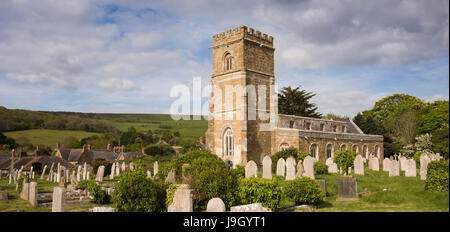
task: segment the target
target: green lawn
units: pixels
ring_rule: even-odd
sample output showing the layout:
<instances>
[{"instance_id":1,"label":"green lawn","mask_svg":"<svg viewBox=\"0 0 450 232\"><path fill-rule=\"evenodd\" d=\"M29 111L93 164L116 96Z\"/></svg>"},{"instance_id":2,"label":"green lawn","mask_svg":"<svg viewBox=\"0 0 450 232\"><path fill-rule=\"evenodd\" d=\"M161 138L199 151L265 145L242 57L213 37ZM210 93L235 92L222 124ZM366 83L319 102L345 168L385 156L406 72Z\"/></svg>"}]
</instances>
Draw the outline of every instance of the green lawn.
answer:
<instances>
[{"instance_id":1,"label":"green lawn","mask_svg":"<svg viewBox=\"0 0 450 232\"><path fill-rule=\"evenodd\" d=\"M94 135L102 135L99 133L95 133L82 131L60 130L38 129L34 129L32 130L16 131L10 132L6 132L3 134L10 138L16 139L20 137L24 137L28 138L31 143L35 145L44 145L52 147L55 147L57 142L68 136L72 136L78 139L80 139Z\"/></svg>"}]
</instances>

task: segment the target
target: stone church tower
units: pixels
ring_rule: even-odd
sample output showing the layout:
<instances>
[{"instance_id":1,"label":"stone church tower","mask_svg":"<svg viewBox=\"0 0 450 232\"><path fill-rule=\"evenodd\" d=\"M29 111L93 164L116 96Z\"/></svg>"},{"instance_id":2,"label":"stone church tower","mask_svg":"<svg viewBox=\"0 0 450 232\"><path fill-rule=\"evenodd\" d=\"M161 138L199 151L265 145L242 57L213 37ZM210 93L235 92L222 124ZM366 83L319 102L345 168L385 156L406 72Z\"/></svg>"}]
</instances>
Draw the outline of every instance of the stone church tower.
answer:
<instances>
[{"instance_id":1,"label":"stone church tower","mask_svg":"<svg viewBox=\"0 0 450 232\"><path fill-rule=\"evenodd\" d=\"M245 165L250 159L261 165L264 155L271 155L272 133L271 126L274 127L275 123L271 116L277 115L277 106L273 97L274 71L274 56L273 37L244 26L213 36L213 56L212 91L209 107L210 113L208 121L208 129L206 133L206 148L231 165Z\"/></svg>"}]
</instances>

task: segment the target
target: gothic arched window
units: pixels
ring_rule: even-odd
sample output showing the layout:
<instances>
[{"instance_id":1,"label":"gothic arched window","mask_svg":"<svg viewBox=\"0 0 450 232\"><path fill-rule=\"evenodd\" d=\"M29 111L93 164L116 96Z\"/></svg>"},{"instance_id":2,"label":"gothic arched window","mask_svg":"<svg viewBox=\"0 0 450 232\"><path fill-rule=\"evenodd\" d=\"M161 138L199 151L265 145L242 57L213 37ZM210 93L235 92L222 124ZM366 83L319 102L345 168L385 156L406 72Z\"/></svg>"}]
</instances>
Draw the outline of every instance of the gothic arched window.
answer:
<instances>
[{"instance_id":1,"label":"gothic arched window","mask_svg":"<svg viewBox=\"0 0 450 232\"><path fill-rule=\"evenodd\" d=\"M341 152L342 151L347 149L347 145L346 144L342 144L340 148Z\"/></svg>"},{"instance_id":2,"label":"gothic arched window","mask_svg":"<svg viewBox=\"0 0 450 232\"><path fill-rule=\"evenodd\" d=\"M318 148L317 144L312 144L310 147L310 152L311 156L316 158L318 161Z\"/></svg>"},{"instance_id":3,"label":"gothic arched window","mask_svg":"<svg viewBox=\"0 0 450 232\"><path fill-rule=\"evenodd\" d=\"M368 147L369 146L365 145L363 147L363 158L367 158Z\"/></svg>"},{"instance_id":4,"label":"gothic arched window","mask_svg":"<svg viewBox=\"0 0 450 232\"><path fill-rule=\"evenodd\" d=\"M327 158L331 158L332 156L332 151L333 149L332 144L328 144L326 148L326 152Z\"/></svg>"},{"instance_id":5,"label":"gothic arched window","mask_svg":"<svg viewBox=\"0 0 450 232\"><path fill-rule=\"evenodd\" d=\"M232 156L234 153L234 136L232 131L231 128L228 128L224 131L223 136L223 152L224 156Z\"/></svg>"},{"instance_id":6,"label":"gothic arched window","mask_svg":"<svg viewBox=\"0 0 450 232\"><path fill-rule=\"evenodd\" d=\"M358 152L358 146L357 145L353 145L352 147L352 151L359 153Z\"/></svg>"},{"instance_id":7,"label":"gothic arched window","mask_svg":"<svg viewBox=\"0 0 450 232\"><path fill-rule=\"evenodd\" d=\"M231 54L227 52L224 57L224 71L227 71L232 69L232 58Z\"/></svg>"},{"instance_id":8,"label":"gothic arched window","mask_svg":"<svg viewBox=\"0 0 450 232\"><path fill-rule=\"evenodd\" d=\"M379 146L377 145L375 145L374 152L374 156L378 158L379 158Z\"/></svg>"}]
</instances>

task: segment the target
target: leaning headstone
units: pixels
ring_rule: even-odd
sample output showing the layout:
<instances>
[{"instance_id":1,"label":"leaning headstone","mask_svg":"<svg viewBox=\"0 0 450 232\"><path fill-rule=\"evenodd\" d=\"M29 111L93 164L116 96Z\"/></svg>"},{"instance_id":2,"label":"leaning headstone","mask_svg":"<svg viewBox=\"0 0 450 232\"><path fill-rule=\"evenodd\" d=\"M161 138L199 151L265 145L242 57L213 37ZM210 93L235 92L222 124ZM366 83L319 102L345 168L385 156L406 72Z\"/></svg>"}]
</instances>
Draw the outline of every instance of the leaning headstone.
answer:
<instances>
[{"instance_id":1,"label":"leaning headstone","mask_svg":"<svg viewBox=\"0 0 450 232\"><path fill-rule=\"evenodd\" d=\"M156 175L158 171L159 165L158 161L155 161L154 164L153 171L154 175Z\"/></svg>"},{"instance_id":2,"label":"leaning headstone","mask_svg":"<svg viewBox=\"0 0 450 232\"><path fill-rule=\"evenodd\" d=\"M286 161L286 181L293 180L295 179L296 173L295 166L296 168L296 162L294 158L292 157L288 157Z\"/></svg>"},{"instance_id":3,"label":"leaning headstone","mask_svg":"<svg viewBox=\"0 0 450 232\"><path fill-rule=\"evenodd\" d=\"M95 207L89 210L91 212L116 212L116 209L112 207Z\"/></svg>"},{"instance_id":4,"label":"leaning headstone","mask_svg":"<svg viewBox=\"0 0 450 232\"><path fill-rule=\"evenodd\" d=\"M103 180L104 175L105 167L106 166L102 165L98 167L97 173L95 179L95 181L102 182Z\"/></svg>"},{"instance_id":5,"label":"leaning headstone","mask_svg":"<svg viewBox=\"0 0 450 232\"><path fill-rule=\"evenodd\" d=\"M297 169L296 178L300 178L302 177L304 172L304 168L302 163L302 159L301 161L300 159L297 165Z\"/></svg>"},{"instance_id":6,"label":"leaning headstone","mask_svg":"<svg viewBox=\"0 0 450 232\"><path fill-rule=\"evenodd\" d=\"M420 176L421 180L425 180L427 177L427 167L429 163L431 160L428 155L424 154L423 153L420 157Z\"/></svg>"},{"instance_id":7,"label":"leaning headstone","mask_svg":"<svg viewBox=\"0 0 450 232\"><path fill-rule=\"evenodd\" d=\"M285 160L282 158L280 158L277 162L277 166L276 175L279 176L283 176L284 178L285 174L285 171L286 167Z\"/></svg>"},{"instance_id":8,"label":"leaning headstone","mask_svg":"<svg viewBox=\"0 0 450 232\"><path fill-rule=\"evenodd\" d=\"M226 208L224 202L219 198L212 198L212 199L208 201L207 208L207 212L225 212L226 210Z\"/></svg>"},{"instance_id":9,"label":"leaning headstone","mask_svg":"<svg viewBox=\"0 0 450 232\"><path fill-rule=\"evenodd\" d=\"M263 159L263 171L262 178L267 179L272 179L272 161L270 157L266 155Z\"/></svg>"},{"instance_id":10,"label":"leaning headstone","mask_svg":"<svg viewBox=\"0 0 450 232\"><path fill-rule=\"evenodd\" d=\"M361 155L357 155L354 161L354 171L355 175L364 175L364 165L363 160Z\"/></svg>"},{"instance_id":11,"label":"leaning headstone","mask_svg":"<svg viewBox=\"0 0 450 232\"><path fill-rule=\"evenodd\" d=\"M251 204L234 206L230 208L230 212L271 212L271 210L267 208L263 207L261 203L255 203Z\"/></svg>"},{"instance_id":12,"label":"leaning headstone","mask_svg":"<svg viewBox=\"0 0 450 232\"><path fill-rule=\"evenodd\" d=\"M315 182L319 184L322 190L325 194L325 196L327 192L326 188L326 184L325 180L321 179L317 180L314 181L317 181Z\"/></svg>"},{"instance_id":13,"label":"leaning headstone","mask_svg":"<svg viewBox=\"0 0 450 232\"><path fill-rule=\"evenodd\" d=\"M115 163L113 163L111 169L110 179L114 179L115 173Z\"/></svg>"},{"instance_id":14,"label":"leaning headstone","mask_svg":"<svg viewBox=\"0 0 450 232\"><path fill-rule=\"evenodd\" d=\"M38 193L38 187L37 182L31 182L29 185L29 195L28 199L31 205L33 206L37 206L38 202L37 203Z\"/></svg>"},{"instance_id":15,"label":"leaning headstone","mask_svg":"<svg viewBox=\"0 0 450 232\"><path fill-rule=\"evenodd\" d=\"M400 161L394 160L391 163L391 167L389 171L389 176L399 176L400 174Z\"/></svg>"},{"instance_id":16,"label":"leaning headstone","mask_svg":"<svg viewBox=\"0 0 450 232\"><path fill-rule=\"evenodd\" d=\"M65 212L66 199L66 191L64 187L54 187L53 191L52 202L52 212Z\"/></svg>"},{"instance_id":17,"label":"leaning headstone","mask_svg":"<svg viewBox=\"0 0 450 232\"><path fill-rule=\"evenodd\" d=\"M354 178L350 176L344 176L338 179L338 196L337 200L350 200L359 199L359 197L357 191L357 183L356 178Z\"/></svg>"},{"instance_id":18,"label":"leaning headstone","mask_svg":"<svg viewBox=\"0 0 450 232\"><path fill-rule=\"evenodd\" d=\"M414 159L408 159L406 162L405 167L406 165L405 172L405 177L415 177L417 176L416 163Z\"/></svg>"},{"instance_id":19,"label":"leaning headstone","mask_svg":"<svg viewBox=\"0 0 450 232\"><path fill-rule=\"evenodd\" d=\"M303 177L308 177L312 179L315 179L314 174L314 158L313 158L310 156L306 156L304 159L304 172Z\"/></svg>"},{"instance_id":20,"label":"leaning headstone","mask_svg":"<svg viewBox=\"0 0 450 232\"><path fill-rule=\"evenodd\" d=\"M33 166L31 166L29 173L29 178L32 179L33 179L32 175L33 171Z\"/></svg>"},{"instance_id":21,"label":"leaning headstone","mask_svg":"<svg viewBox=\"0 0 450 232\"><path fill-rule=\"evenodd\" d=\"M45 165L43 169L43 171L41 175L40 179L43 179L47 168L47 165Z\"/></svg>"},{"instance_id":22,"label":"leaning headstone","mask_svg":"<svg viewBox=\"0 0 450 232\"><path fill-rule=\"evenodd\" d=\"M20 194L20 197L25 200L29 200L29 183L26 182L24 178L24 180L22 186L22 190Z\"/></svg>"},{"instance_id":23,"label":"leaning headstone","mask_svg":"<svg viewBox=\"0 0 450 232\"><path fill-rule=\"evenodd\" d=\"M193 190L189 188L191 187L190 186L186 184L181 184L183 185L179 185L175 191L172 202L169 206L168 208L168 212L193 212L193 193L192 195Z\"/></svg>"},{"instance_id":24,"label":"leaning headstone","mask_svg":"<svg viewBox=\"0 0 450 232\"><path fill-rule=\"evenodd\" d=\"M252 177L257 177L257 167L256 163L252 160L251 160L246 164L245 169L245 178L248 178L254 176Z\"/></svg>"},{"instance_id":25,"label":"leaning headstone","mask_svg":"<svg viewBox=\"0 0 450 232\"><path fill-rule=\"evenodd\" d=\"M390 170L391 160L389 158L385 158L383 161L383 169L381 170L385 171L389 171Z\"/></svg>"}]
</instances>

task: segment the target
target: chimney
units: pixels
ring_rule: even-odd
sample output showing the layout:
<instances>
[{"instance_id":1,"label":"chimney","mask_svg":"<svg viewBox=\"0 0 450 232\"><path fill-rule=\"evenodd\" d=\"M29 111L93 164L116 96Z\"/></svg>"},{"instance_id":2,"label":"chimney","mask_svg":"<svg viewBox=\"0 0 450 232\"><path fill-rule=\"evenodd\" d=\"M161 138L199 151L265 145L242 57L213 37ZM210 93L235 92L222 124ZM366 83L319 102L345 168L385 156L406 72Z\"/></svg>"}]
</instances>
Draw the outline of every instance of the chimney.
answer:
<instances>
[{"instance_id":1,"label":"chimney","mask_svg":"<svg viewBox=\"0 0 450 232\"><path fill-rule=\"evenodd\" d=\"M87 149L90 150L91 150L91 144L87 144Z\"/></svg>"},{"instance_id":2,"label":"chimney","mask_svg":"<svg viewBox=\"0 0 450 232\"><path fill-rule=\"evenodd\" d=\"M201 136L200 139L200 143L203 144L203 136Z\"/></svg>"},{"instance_id":3,"label":"chimney","mask_svg":"<svg viewBox=\"0 0 450 232\"><path fill-rule=\"evenodd\" d=\"M111 144L107 144L107 151L110 151L111 149Z\"/></svg>"},{"instance_id":4,"label":"chimney","mask_svg":"<svg viewBox=\"0 0 450 232\"><path fill-rule=\"evenodd\" d=\"M15 156L15 149L12 149L11 152L11 156Z\"/></svg>"},{"instance_id":5,"label":"chimney","mask_svg":"<svg viewBox=\"0 0 450 232\"><path fill-rule=\"evenodd\" d=\"M83 145L82 151L83 153L86 152L86 145Z\"/></svg>"},{"instance_id":6,"label":"chimney","mask_svg":"<svg viewBox=\"0 0 450 232\"><path fill-rule=\"evenodd\" d=\"M60 150L60 143L57 143L56 145L56 149L59 150Z\"/></svg>"}]
</instances>

